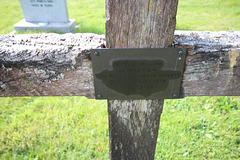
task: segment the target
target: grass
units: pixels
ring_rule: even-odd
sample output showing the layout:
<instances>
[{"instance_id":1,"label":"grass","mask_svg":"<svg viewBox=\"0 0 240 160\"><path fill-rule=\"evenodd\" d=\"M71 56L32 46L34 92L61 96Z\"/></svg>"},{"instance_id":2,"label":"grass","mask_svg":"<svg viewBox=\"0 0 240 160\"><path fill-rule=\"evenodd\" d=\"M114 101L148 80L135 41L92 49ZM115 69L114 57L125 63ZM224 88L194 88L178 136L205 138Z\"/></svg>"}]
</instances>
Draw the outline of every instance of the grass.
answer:
<instances>
[{"instance_id":1,"label":"grass","mask_svg":"<svg viewBox=\"0 0 240 160\"><path fill-rule=\"evenodd\" d=\"M239 21L240 17L240 10L239 8L240 4L240 0L201 0L201 2L194 0L179 0L179 4L177 18L177 30L201 30L199 31L207 30L211 31L230 30L240 30L240 25ZM105 15L104 0L69 0L67 1L69 16L69 18L76 20L76 27L75 32L78 33L80 32L83 33L89 32L99 34L105 34ZM14 31L13 25L20 21L23 17L19 1L13 0L0 0L0 34L7 34ZM36 33L29 30L29 32L19 32L20 34L25 33Z\"/></svg>"},{"instance_id":2,"label":"grass","mask_svg":"<svg viewBox=\"0 0 240 160\"><path fill-rule=\"evenodd\" d=\"M23 16L21 12L21 8L19 2L14 0L10 0L4 1L6 0L0 0L0 34L7 34L13 31L14 29L13 25L22 19L23 19Z\"/></svg>"},{"instance_id":3,"label":"grass","mask_svg":"<svg viewBox=\"0 0 240 160\"><path fill-rule=\"evenodd\" d=\"M193 0L179 0L179 4L177 18L177 26L176 28L180 30L197 30L202 31L207 30L211 31L232 30L240 30L240 22L239 24L240 16L240 1L238 0L203 0L199 1Z\"/></svg>"},{"instance_id":4,"label":"grass","mask_svg":"<svg viewBox=\"0 0 240 160\"><path fill-rule=\"evenodd\" d=\"M21 98L0 98L0 159L14 159L18 160L29 159L108 159L108 120L107 105L106 101L87 100L83 97L23 97ZM162 114L155 159L240 159L240 97L188 97L181 100L165 100L164 109ZM239 21L240 17L240 0L202 0L201 2L194 0L180 0L177 18L177 29L186 30L240 30L240 25ZM75 32L88 32L104 34L104 0L68 0L69 17L76 19L77 27ZM7 34L13 31L13 25L23 18L20 7L19 2L14 0L0 0L0 34Z\"/></svg>"},{"instance_id":5,"label":"grass","mask_svg":"<svg viewBox=\"0 0 240 160\"><path fill-rule=\"evenodd\" d=\"M26 97L24 98L0 98L0 159L81 159L85 160L92 159L108 159L108 126L107 101L88 100L83 97L42 97L32 98ZM164 110L162 114L155 159L238 159L240 156L240 118L239 114L240 108L240 97L192 97L179 100L166 100L164 106Z\"/></svg>"},{"instance_id":6,"label":"grass","mask_svg":"<svg viewBox=\"0 0 240 160\"><path fill-rule=\"evenodd\" d=\"M30 98L24 97L26 98L0 98L1 105L0 110L1 110L0 119L0 159L92 159L99 157L102 159L107 159L108 155L108 129L107 116L106 101L102 101L88 100L82 97L46 97Z\"/></svg>"},{"instance_id":7,"label":"grass","mask_svg":"<svg viewBox=\"0 0 240 160\"><path fill-rule=\"evenodd\" d=\"M68 0L67 2L69 13L69 17L72 18L76 19L76 28L75 32L88 33L88 32L100 34L104 34L105 32L105 1L103 0Z\"/></svg>"},{"instance_id":8,"label":"grass","mask_svg":"<svg viewBox=\"0 0 240 160\"><path fill-rule=\"evenodd\" d=\"M240 98L234 97L193 97L189 98L186 98L182 100L167 100L164 105L165 107L164 111L162 115L156 154L156 159L236 159L240 158L240 150L239 146L240 142L240 118L239 114L240 104Z\"/></svg>"}]
</instances>

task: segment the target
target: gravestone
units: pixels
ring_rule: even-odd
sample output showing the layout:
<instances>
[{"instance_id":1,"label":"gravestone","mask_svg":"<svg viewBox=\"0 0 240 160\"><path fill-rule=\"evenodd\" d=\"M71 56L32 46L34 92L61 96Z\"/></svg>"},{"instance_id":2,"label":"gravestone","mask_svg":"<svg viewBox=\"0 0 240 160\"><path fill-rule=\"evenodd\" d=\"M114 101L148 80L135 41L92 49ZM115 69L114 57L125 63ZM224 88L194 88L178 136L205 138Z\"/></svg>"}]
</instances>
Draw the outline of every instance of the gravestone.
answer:
<instances>
[{"instance_id":1,"label":"gravestone","mask_svg":"<svg viewBox=\"0 0 240 160\"><path fill-rule=\"evenodd\" d=\"M13 26L17 32L18 31L34 30L51 31L64 32L62 33L70 32L74 31L75 25L75 20L73 19L69 19L68 16L68 12L67 7L66 0L19 0L21 5L22 10L24 17L25 18Z\"/></svg>"}]
</instances>

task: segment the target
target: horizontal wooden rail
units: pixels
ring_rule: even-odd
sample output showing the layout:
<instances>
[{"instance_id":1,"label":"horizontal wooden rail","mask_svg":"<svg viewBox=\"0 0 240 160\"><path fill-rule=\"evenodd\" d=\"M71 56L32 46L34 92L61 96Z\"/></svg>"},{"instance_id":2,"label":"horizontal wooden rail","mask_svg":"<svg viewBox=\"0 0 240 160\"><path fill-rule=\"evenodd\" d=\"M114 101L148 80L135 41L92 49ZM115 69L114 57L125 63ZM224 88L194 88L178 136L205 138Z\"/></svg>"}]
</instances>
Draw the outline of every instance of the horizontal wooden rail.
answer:
<instances>
[{"instance_id":1,"label":"horizontal wooden rail","mask_svg":"<svg viewBox=\"0 0 240 160\"><path fill-rule=\"evenodd\" d=\"M94 98L94 91L92 69L90 54L90 48L105 48L105 39L104 35L88 34L66 34L62 35L56 34L33 34L29 35L0 35L0 97L17 96L85 96L89 98ZM186 61L186 68L183 78L182 93L182 97L189 96L240 96L240 31L230 32L225 31L219 32L182 31L181 31L175 31L174 44L175 47L188 47L188 55Z\"/></svg>"}]
</instances>

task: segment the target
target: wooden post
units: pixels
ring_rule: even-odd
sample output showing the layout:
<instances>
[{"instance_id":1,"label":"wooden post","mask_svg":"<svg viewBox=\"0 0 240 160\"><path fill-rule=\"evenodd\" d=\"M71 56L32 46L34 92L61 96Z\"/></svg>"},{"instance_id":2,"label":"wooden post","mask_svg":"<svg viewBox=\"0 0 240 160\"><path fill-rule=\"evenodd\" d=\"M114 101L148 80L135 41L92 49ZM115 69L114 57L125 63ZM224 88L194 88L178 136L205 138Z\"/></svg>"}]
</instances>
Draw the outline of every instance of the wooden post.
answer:
<instances>
[{"instance_id":1,"label":"wooden post","mask_svg":"<svg viewBox=\"0 0 240 160\"><path fill-rule=\"evenodd\" d=\"M171 46L174 34L176 23L176 16L178 0L147 0L149 1L141 0L124 0L120 1L112 0L106 0L106 44L107 48L158 48ZM109 120L110 159L125 159L123 160L132 159L154 159L154 158L159 126L160 116L162 112L163 100L108 100Z\"/></svg>"}]
</instances>

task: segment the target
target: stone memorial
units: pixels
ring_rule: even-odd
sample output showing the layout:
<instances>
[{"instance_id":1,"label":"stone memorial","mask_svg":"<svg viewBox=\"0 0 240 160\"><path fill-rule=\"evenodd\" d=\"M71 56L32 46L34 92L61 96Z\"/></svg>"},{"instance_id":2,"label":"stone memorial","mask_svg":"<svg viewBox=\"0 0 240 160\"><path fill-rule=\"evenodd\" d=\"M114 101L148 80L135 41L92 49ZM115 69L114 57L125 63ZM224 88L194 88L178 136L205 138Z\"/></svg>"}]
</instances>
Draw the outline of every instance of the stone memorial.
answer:
<instances>
[{"instance_id":1,"label":"stone memorial","mask_svg":"<svg viewBox=\"0 0 240 160\"><path fill-rule=\"evenodd\" d=\"M75 20L73 19L69 19L68 17L68 13L66 0L19 0L21 5L22 10L24 17L25 18L13 26L17 32L18 31L34 30L49 31L55 31L64 33L69 32L73 32L75 27Z\"/></svg>"}]
</instances>

